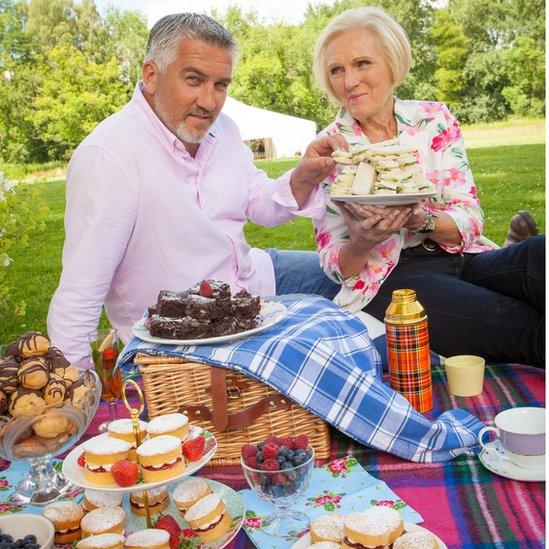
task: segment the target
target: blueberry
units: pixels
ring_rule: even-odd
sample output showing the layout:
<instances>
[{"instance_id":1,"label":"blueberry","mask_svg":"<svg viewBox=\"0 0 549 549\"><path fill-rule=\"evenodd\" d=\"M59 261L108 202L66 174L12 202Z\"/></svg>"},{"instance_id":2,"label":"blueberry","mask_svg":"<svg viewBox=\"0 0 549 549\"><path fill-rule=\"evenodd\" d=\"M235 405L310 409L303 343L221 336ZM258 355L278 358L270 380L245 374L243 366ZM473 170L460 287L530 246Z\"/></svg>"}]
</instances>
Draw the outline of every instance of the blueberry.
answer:
<instances>
[{"instance_id":1,"label":"blueberry","mask_svg":"<svg viewBox=\"0 0 549 549\"><path fill-rule=\"evenodd\" d=\"M286 461L280 466L281 468L281 470L285 470L293 468L294 466L290 461Z\"/></svg>"},{"instance_id":2,"label":"blueberry","mask_svg":"<svg viewBox=\"0 0 549 549\"><path fill-rule=\"evenodd\" d=\"M264 442L261 442L256 445L259 450L262 451L265 444Z\"/></svg>"},{"instance_id":3,"label":"blueberry","mask_svg":"<svg viewBox=\"0 0 549 549\"><path fill-rule=\"evenodd\" d=\"M37 539L35 535L31 534L27 534L23 539L24 542L27 543L32 543L36 544L37 543Z\"/></svg>"},{"instance_id":4,"label":"blueberry","mask_svg":"<svg viewBox=\"0 0 549 549\"><path fill-rule=\"evenodd\" d=\"M307 457L305 453L301 451L298 451L302 453L296 453L296 454L293 459L293 463L297 466L302 464L306 462L307 461Z\"/></svg>"},{"instance_id":5,"label":"blueberry","mask_svg":"<svg viewBox=\"0 0 549 549\"><path fill-rule=\"evenodd\" d=\"M280 455L276 458L279 464L281 468L283 464L286 463L286 460L284 456L280 456Z\"/></svg>"},{"instance_id":6,"label":"blueberry","mask_svg":"<svg viewBox=\"0 0 549 549\"><path fill-rule=\"evenodd\" d=\"M256 456L256 460L258 463L262 463L264 461L264 457L262 452L257 452Z\"/></svg>"},{"instance_id":7,"label":"blueberry","mask_svg":"<svg viewBox=\"0 0 549 549\"><path fill-rule=\"evenodd\" d=\"M273 485L270 490L270 492L272 496L277 498L282 496L285 495L285 491L282 485Z\"/></svg>"},{"instance_id":8,"label":"blueberry","mask_svg":"<svg viewBox=\"0 0 549 549\"><path fill-rule=\"evenodd\" d=\"M295 451L290 449L289 449L286 457L288 460L292 460L295 454Z\"/></svg>"},{"instance_id":9,"label":"blueberry","mask_svg":"<svg viewBox=\"0 0 549 549\"><path fill-rule=\"evenodd\" d=\"M289 449L287 446L280 446L278 452L279 456L282 456L286 458L288 457Z\"/></svg>"}]
</instances>

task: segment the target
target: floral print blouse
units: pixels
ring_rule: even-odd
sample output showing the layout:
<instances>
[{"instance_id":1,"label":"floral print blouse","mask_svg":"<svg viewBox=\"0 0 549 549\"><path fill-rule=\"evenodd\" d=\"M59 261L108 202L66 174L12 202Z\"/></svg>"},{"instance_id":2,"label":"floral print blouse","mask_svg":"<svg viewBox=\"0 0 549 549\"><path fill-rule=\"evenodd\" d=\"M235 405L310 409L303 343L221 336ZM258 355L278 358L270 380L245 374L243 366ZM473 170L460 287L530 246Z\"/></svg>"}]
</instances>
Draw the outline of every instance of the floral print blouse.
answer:
<instances>
[{"instance_id":1,"label":"floral print blouse","mask_svg":"<svg viewBox=\"0 0 549 549\"><path fill-rule=\"evenodd\" d=\"M395 98L395 114L397 122L399 145L418 148L418 161L428 179L439 192L423 205L433 212L442 210L454 220L461 234L461 242L459 246L440 245L450 253L476 253L497 248L493 242L482 236L483 218L470 166L467 159L459 123L444 104L436 102L404 100ZM339 264L339 251L349 237L345 220L337 208L327 197L325 217L315 223L316 239L321 266L329 277L343 286L334 300L337 304L355 312L360 310L372 300L381 285L397 264L402 249L419 245L428 235L416 234L405 228L373 248L366 264L359 275L344 280ZM351 150L370 144L357 121L342 107L334 122L323 131L322 135L339 133L344 136ZM342 168L339 164L323 183L326 193Z\"/></svg>"}]
</instances>

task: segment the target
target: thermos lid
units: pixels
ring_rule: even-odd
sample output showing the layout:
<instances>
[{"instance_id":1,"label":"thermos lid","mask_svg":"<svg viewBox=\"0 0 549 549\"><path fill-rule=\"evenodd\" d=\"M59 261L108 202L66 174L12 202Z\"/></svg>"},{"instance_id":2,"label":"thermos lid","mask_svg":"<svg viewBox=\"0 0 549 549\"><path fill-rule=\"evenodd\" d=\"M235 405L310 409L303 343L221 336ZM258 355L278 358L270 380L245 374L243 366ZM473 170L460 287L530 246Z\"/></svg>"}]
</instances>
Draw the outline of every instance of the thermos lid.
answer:
<instances>
[{"instance_id":1,"label":"thermos lid","mask_svg":"<svg viewBox=\"0 0 549 549\"><path fill-rule=\"evenodd\" d=\"M426 316L424 309L417 299L414 289L399 289L393 291L392 300L386 312L384 321L395 324L408 324L424 320Z\"/></svg>"}]
</instances>

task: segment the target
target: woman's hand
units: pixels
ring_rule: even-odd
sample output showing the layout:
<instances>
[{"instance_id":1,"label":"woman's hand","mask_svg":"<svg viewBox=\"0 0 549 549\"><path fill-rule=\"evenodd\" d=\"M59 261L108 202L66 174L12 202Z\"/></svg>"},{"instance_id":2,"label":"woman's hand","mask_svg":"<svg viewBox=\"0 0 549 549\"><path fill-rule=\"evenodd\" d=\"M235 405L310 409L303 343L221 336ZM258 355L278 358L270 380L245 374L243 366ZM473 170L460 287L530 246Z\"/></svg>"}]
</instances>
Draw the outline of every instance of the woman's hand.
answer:
<instances>
[{"instance_id":1,"label":"woman's hand","mask_svg":"<svg viewBox=\"0 0 549 549\"><path fill-rule=\"evenodd\" d=\"M346 221L349 233L350 243L355 249L366 251L371 249L380 243L388 239L390 236L409 224L414 208L408 205L402 206L381 207L368 205L361 205L352 203L334 202L341 212Z\"/></svg>"}]
</instances>

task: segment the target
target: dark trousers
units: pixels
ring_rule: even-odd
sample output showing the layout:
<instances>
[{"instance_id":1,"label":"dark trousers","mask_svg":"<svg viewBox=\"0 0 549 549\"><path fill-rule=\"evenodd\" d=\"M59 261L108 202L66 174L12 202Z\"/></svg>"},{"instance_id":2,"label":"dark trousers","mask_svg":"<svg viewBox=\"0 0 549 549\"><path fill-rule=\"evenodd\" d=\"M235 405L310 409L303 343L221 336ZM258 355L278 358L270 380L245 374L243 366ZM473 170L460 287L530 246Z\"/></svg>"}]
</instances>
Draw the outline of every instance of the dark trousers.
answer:
<instances>
[{"instance_id":1,"label":"dark trousers","mask_svg":"<svg viewBox=\"0 0 549 549\"><path fill-rule=\"evenodd\" d=\"M545 236L530 237L522 243L497 250L475 254L452 255L437 247L431 252L422 245L402 251L399 263L382 285L377 295L363 310L382 321L393 290L401 288L414 289L428 316L431 349L444 356L463 354L479 355L488 360L503 362L515 362L545 367Z\"/></svg>"}]
</instances>

